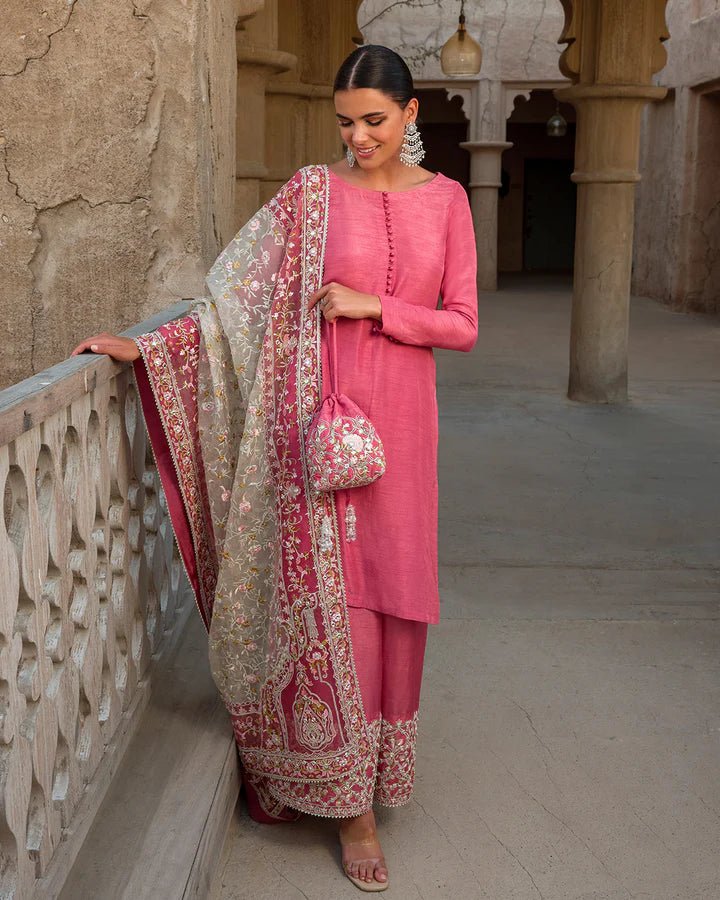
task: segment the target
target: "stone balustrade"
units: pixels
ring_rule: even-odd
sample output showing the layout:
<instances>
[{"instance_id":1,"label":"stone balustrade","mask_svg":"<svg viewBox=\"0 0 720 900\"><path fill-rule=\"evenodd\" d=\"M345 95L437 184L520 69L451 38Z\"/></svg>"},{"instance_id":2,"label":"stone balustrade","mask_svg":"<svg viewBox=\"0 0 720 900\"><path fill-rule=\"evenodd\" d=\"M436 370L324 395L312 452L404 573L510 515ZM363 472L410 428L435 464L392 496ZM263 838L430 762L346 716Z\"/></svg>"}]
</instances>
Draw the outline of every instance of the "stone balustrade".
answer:
<instances>
[{"instance_id":1,"label":"stone balustrade","mask_svg":"<svg viewBox=\"0 0 720 900\"><path fill-rule=\"evenodd\" d=\"M36 895L35 879L61 884L84 840L98 806L146 704L151 686L153 661L172 646L194 603L174 541L166 504L146 432L131 365L93 354L70 358L0 393L0 480L5 498L0 528L0 854L0 898L29 898ZM129 337L147 331L185 312L190 303L185 301L123 333Z\"/></svg>"}]
</instances>

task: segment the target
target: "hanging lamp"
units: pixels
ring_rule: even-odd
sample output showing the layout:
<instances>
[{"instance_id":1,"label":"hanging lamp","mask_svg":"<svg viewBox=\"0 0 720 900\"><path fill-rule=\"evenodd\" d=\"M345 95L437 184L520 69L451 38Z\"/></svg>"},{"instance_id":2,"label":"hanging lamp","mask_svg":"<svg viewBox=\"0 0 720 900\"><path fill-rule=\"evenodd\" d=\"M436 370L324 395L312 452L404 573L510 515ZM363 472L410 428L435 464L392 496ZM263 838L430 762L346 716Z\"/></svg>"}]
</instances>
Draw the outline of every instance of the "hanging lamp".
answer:
<instances>
[{"instance_id":1,"label":"hanging lamp","mask_svg":"<svg viewBox=\"0 0 720 900\"><path fill-rule=\"evenodd\" d=\"M565 135L567 131L567 122L561 114L559 108L559 102L556 100L556 111L549 119L546 124L546 134L552 137L561 137Z\"/></svg>"},{"instance_id":2,"label":"hanging lamp","mask_svg":"<svg viewBox=\"0 0 720 900\"><path fill-rule=\"evenodd\" d=\"M482 48L468 33L465 27L464 0L461 0L461 7L457 31L446 41L441 50L440 59L442 72L446 75L455 76L467 76L479 73L482 61Z\"/></svg>"}]
</instances>

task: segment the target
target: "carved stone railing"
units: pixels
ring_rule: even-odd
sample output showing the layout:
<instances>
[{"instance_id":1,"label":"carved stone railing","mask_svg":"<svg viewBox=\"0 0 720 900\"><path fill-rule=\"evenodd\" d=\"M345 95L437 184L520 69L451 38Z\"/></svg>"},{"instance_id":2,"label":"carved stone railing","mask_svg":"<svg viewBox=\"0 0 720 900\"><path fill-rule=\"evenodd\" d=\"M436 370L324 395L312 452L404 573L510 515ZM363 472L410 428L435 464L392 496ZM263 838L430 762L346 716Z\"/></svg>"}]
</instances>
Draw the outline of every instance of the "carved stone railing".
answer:
<instances>
[{"instance_id":1,"label":"carved stone railing","mask_svg":"<svg viewBox=\"0 0 720 900\"><path fill-rule=\"evenodd\" d=\"M5 497L0 527L0 898L32 898L35 880L53 869L69 870L149 696L153 661L169 650L194 604L174 542L165 500L145 430L132 367L103 356L75 356L0 393L0 483ZM187 300L123 333L130 337L152 329L188 310Z\"/></svg>"}]
</instances>

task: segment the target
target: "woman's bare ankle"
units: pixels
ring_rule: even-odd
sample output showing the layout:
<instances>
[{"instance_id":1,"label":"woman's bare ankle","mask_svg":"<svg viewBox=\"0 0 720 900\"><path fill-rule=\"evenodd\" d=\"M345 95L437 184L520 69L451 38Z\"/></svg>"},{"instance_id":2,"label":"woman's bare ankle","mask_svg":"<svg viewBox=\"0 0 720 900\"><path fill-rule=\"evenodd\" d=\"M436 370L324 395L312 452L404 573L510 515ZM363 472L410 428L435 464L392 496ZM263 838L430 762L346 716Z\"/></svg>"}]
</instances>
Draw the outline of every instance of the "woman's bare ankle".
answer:
<instances>
[{"instance_id":1,"label":"woman's bare ankle","mask_svg":"<svg viewBox=\"0 0 720 900\"><path fill-rule=\"evenodd\" d=\"M376 826L374 812L371 810L358 816L344 818L340 824L340 832L345 836L357 839L362 839L366 837L373 837L376 833Z\"/></svg>"},{"instance_id":2,"label":"woman's bare ankle","mask_svg":"<svg viewBox=\"0 0 720 900\"><path fill-rule=\"evenodd\" d=\"M379 841L374 814L372 810L362 815L343 819L340 824L339 835L343 851L342 856L343 866L347 874L368 883L374 880L384 883L388 881L388 871Z\"/></svg>"}]
</instances>

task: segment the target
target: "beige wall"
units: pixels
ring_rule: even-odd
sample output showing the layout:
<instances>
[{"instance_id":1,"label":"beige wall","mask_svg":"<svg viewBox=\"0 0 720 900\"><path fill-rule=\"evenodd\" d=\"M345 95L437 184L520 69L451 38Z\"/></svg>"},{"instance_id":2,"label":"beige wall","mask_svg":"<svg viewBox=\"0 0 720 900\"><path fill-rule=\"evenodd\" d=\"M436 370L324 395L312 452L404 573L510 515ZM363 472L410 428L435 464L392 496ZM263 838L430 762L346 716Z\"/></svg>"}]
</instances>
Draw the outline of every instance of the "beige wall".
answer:
<instances>
[{"instance_id":1,"label":"beige wall","mask_svg":"<svg viewBox=\"0 0 720 900\"><path fill-rule=\"evenodd\" d=\"M82 337L100 330L121 330L174 300L201 291L204 272L233 228L233 155L235 112L234 52L236 0L187 0L183 5L167 0L99 0L88 2L8 0L3 6L3 28L0 32L0 261L0 313L10 333L0 368L0 388L61 360Z\"/></svg>"},{"instance_id":2,"label":"beige wall","mask_svg":"<svg viewBox=\"0 0 720 900\"><path fill-rule=\"evenodd\" d=\"M671 88L663 102L648 105L644 114L641 161L642 180L637 191L633 284L634 292L662 300L678 308L711 312L720 310L720 95L720 0L669 0L667 15L671 38L667 43L668 62L654 81Z\"/></svg>"},{"instance_id":3,"label":"beige wall","mask_svg":"<svg viewBox=\"0 0 720 900\"><path fill-rule=\"evenodd\" d=\"M334 118L331 84L337 67L355 45L357 0L185 0L96 0L92 4L69 0L8 0L0 38L0 312L12 333L0 365L0 389L63 359L80 339L101 330L120 331L180 298L203 294L206 269L242 224L300 165L339 158L342 148Z\"/></svg>"}]
</instances>

